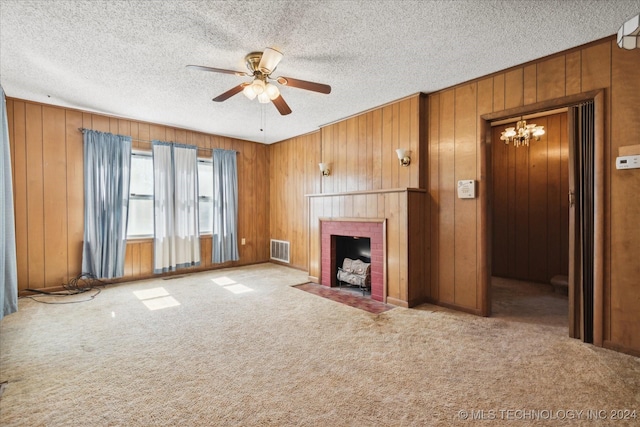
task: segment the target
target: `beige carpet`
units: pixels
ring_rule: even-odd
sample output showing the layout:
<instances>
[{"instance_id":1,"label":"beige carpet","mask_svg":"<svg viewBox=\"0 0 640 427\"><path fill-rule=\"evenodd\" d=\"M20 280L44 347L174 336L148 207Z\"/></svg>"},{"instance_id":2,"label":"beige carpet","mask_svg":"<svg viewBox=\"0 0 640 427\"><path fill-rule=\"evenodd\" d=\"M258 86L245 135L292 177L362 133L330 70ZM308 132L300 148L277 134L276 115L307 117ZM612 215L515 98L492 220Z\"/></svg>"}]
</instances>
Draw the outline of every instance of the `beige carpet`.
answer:
<instances>
[{"instance_id":1,"label":"beige carpet","mask_svg":"<svg viewBox=\"0 0 640 427\"><path fill-rule=\"evenodd\" d=\"M306 273L275 265L262 265L196 274L170 280L151 280L106 287L92 302L50 306L23 298L19 311L0 322L0 382L8 381L0 402L0 426L376 426L525 425L640 425L639 420L611 421L611 410L640 410L640 359L585 344L567 337L566 325L549 322L533 323L534 312L523 316L507 314L512 302L496 308L496 318L482 318L427 305L414 309L395 308L378 316L291 287L306 281ZM575 411L595 411L608 418L597 422ZM467 415L486 418L484 422L461 419ZM531 421L536 415L544 420Z\"/></svg>"}]
</instances>

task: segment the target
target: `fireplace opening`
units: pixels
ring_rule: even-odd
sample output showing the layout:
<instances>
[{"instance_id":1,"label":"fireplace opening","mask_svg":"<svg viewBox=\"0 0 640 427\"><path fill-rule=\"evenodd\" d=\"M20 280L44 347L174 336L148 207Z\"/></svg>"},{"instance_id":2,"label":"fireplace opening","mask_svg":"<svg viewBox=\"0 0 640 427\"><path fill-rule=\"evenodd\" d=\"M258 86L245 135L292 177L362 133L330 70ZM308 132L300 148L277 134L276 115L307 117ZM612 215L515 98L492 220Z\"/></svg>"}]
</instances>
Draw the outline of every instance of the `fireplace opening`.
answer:
<instances>
[{"instance_id":1,"label":"fireplace opening","mask_svg":"<svg viewBox=\"0 0 640 427\"><path fill-rule=\"evenodd\" d=\"M360 261L367 264L371 264L371 239L367 237L352 236L332 235L331 238L334 256L332 280L332 286L339 286L344 289L350 289L362 291L363 295L370 295L371 288L370 285L370 269L368 272L368 285L366 286L361 282L362 278L357 275L347 274L343 271L341 276L343 280L338 280L339 270L345 266L345 259L348 259L348 268L351 268L352 262L354 266Z\"/></svg>"},{"instance_id":2,"label":"fireplace opening","mask_svg":"<svg viewBox=\"0 0 640 427\"><path fill-rule=\"evenodd\" d=\"M318 281L325 286L332 287L338 286L337 274L338 266L342 266L345 257L364 262L370 263L370 277L371 291L365 295L376 301L385 302L385 283L384 279L386 258L384 250L384 222L376 220L352 221L338 221L322 220L321 225L321 276ZM355 288L352 291L361 293L359 289Z\"/></svg>"}]
</instances>

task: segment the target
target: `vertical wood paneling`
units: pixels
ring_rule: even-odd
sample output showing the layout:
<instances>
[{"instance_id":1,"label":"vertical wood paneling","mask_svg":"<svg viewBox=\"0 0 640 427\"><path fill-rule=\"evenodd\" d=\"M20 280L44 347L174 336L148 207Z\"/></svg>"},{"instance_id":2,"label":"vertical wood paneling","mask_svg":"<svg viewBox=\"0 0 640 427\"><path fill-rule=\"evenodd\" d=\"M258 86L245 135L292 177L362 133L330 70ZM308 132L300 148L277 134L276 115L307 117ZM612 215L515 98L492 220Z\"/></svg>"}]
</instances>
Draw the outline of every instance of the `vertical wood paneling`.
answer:
<instances>
[{"instance_id":1,"label":"vertical wood paneling","mask_svg":"<svg viewBox=\"0 0 640 427\"><path fill-rule=\"evenodd\" d=\"M537 100L538 102L565 96L565 82L566 78L565 67L565 56L559 56L541 62L537 64Z\"/></svg>"},{"instance_id":2,"label":"vertical wood paneling","mask_svg":"<svg viewBox=\"0 0 640 427\"><path fill-rule=\"evenodd\" d=\"M414 169L419 168L419 154L416 150L411 150L412 146L410 137L411 135L411 103L412 99L417 100L417 98L411 98L398 103L398 117L394 122L398 124L396 145L392 149L389 154L393 159L396 149L401 148L409 150L412 158L412 164ZM396 188L407 188L411 186L411 167L402 167L397 159L394 163L398 169L398 180ZM416 180L418 174L413 174Z\"/></svg>"},{"instance_id":3,"label":"vertical wood paneling","mask_svg":"<svg viewBox=\"0 0 640 427\"><path fill-rule=\"evenodd\" d=\"M546 123L539 119L535 122L545 126L546 131L547 155L547 179L545 183L547 190L547 199L546 203L547 209L547 245L543 252L546 253L548 271L545 277L539 279L545 281L550 280L550 273L555 271L560 273L562 258L568 258L568 250L564 251L561 243L562 239L562 233L566 233L568 239L568 228L562 228L563 220L562 220L565 215L562 209L562 155L561 146L562 142L561 131L561 117L557 115L545 118ZM560 237L556 242L554 235Z\"/></svg>"},{"instance_id":4,"label":"vertical wood paneling","mask_svg":"<svg viewBox=\"0 0 640 427\"><path fill-rule=\"evenodd\" d=\"M476 308L477 276L476 238L477 230L477 198L471 199L461 199L456 196L454 200L454 254L455 269L454 278L455 293L454 300L455 304L465 307ZM469 179L477 180L477 152L477 131L476 127L477 121L476 107L477 85L474 83L459 87L455 91L455 116L454 120L455 134L454 184L457 192L457 181Z\"/></svg>"},{"instance_id":5,"label":"vertical wood paneling","mask_svg":"<svg viewBox=\"0 0 640 427\"><path fill-rule=\"evenodd\" d=\"M81 112L66 109L66 159L67 217L68 273L70 278L82 270L82 250L84 234L84 201L83 138L82 133L77 130L83 126Z\"/></svg>"},{"instance_id":6,"label":"vertical wood paneling","mask_svg":"<svg viewBox=\"0 0 640 427\"><path fill-rule=\"evenodd\" d=\"M358 144L358 117L354 117L346 121L346 135L345 144L347 148L346 153L346 163L347 179L345 189L345 191L358 191L358 175L359 153L360 155Z\"/></svg>"},{"instance_id":7,"label":"vertical wood paneling","mask_svg":"<svg viewBox=\"0 0 640 427\"><path fill-rule=\"evenodd\" d=\"M421 134L422 107L420 94L399 101L322 128L320 134L322 149L322 161L331 165L331 176L322 179L322 193L330 193L420 186L420 176L425 173L420 163L421 157L426 155L421 150ZM395 151L398 147L411 150L412 166L405 168L400 167Z\"/></svg>"},{"instance_id":8,"label":"vertical wood paneling","mask_svg":"<svg viewBox=\"0 0 640 427\"><path fill-rule=\"evenodd\" d=\"M335 162L332 168L332 175L328 177L322 177L317 165L321 160L321 131L309 134L267 146L272 160L270 168L270 180L267 184L270 190L272 201L270 205L269 214L271 219L270 238L290 241L290 266L307 270L309 257L308 235L310 227L309 222L308 201L304 194L311 194L333 176L335 169ZM358 150L357 138L358 126L358 121L354 121L351 126L355 133L354 140L356 153ZM334 135L332 132L325 144L329 146ZM331 163L325 151L323 161ZM352 184L357 184L357 174L352 174L356 179ZM331 206L327 206L325 210L331 210ZM351 166L357 168L357 162ZM328 150L333 151L333 147Z\"/></svg>"},{"instance_id":9,"label":"vertical wood paneling","mask_svg":"<svg viewBox=\"0 0 640 427\"><path fill-rule=\"evenodd\" d=\"M505 74L503 73L497 75L493 77L493 107L494 111L499 111L505 109ZM513 84L513 72L511 75L510 84ZM517 95L510 95L513 97L517 97Z\"/></svg>"},{"instance_id":10,"label":"vertical wood paneling","mask_svg":"<svg viewBox=\"0 0 640 427\"><path fill-rule=\"evenodd\" d=\"M548 254L547 250L548 216L549 207L548 202L548 166L549 150L547 146L548 137L546 133L537 141L532 142L528 150L529 160L529 179L528 222L529 262L527 276L538 282L545 282L549 281L548 272ZM549 128L546 119L535 119L535 123L545 126L545 130Z\"/></svg>"},{"instance_id":11,"label":"vertical wood paneling","mask_svg":"<svg viewBox=\"0 0 640 427\"><path fill-rule=\"evenodd\" d=\"M372 121L373 165L372 163L373 185L372 189L379 189L384 188L385 184L382 174L383 166L383 155L382 151L383 147L382 122L382 109L376 109L371 113Z\"/></svg>"},{"instance_id":12,"label":"vertical wood paneling","mask_svg":"<svg viewBox=\"0 0 640 427\"><path fill-rule=\"evenodd\" d=\"M536 119L534 123L545 126L546 134L538 141L532 141L530 148L507 146L501 142L493 147L492 159L493 183L493 229L492 234L493 274L497 276L548 283L551 277L559 274L568 275L568 207L566 201L568 186L568 174L566 112ZM498 139L502 130L509 125L493 127L493 140Z\"/></svg>"},{"instance_id":13,"label":"vertical wood paneling","mask_svg":"<svg viewBox=\"0 0 640 427\"><path fill-rule=\"evenodd\" d=\"M505 73L505 77L504 98L505 98L504 107L507 109L522 106L524 102L523 79L523 70L520 68Z\"/></svg>"},{"instance_id":14,"label":"vertical wood paneling","mask_svg":"<svg viewBox=\"0 0 640 427\"><path fill-rule=\"evenodd\" d=\"M514 179L515 185L514 209L513 226L515 243L514 245L515 263L509 266L514 269L515 277L526 277L529 271L530 254L529 247L529 174L529 160L528 151L510 146L514 159L515 175Z\"/></svg>"},{"instance_id":15,"label":"vertical wood paneling","mask_svg":"<svg viewBox=\"0 0 640 427\"><path fill-rule=\"evenodd\" d=\"M43 205L45 214L44 219L45 287L59 286L67 282L68 277L67 240L68 235L67 226L68 222L67 211L67 196L66 155L66 118L64 109L45 106L42 111L43 115L43 137L42 141L43 151Z\"/></svg>"},{"instance_id":16,"label":"vertical wood paneling","mask_svg":"<svg viewBox=\"0 0 640 427\"><path fill-rule=\"evenodd\" d=\"M610 86L611 70L611 42L593 45L582 50L581 62L582 70L582 92L608 87Z\"/></svg>"},{"instance_id":17,"label":"vertical wood paneling","mask_svg":"<svg viewBox=\"0 0 640 427\"><path fill-rule=\"evenodd\" d=\"M438 233L439 269L438 273L439 293L439 300L453 305L455 301L455 201L457 189L455 179L455 106L456 102L454 89L440 93L440 134L438 160L439 178L439 192Z\"/></svg>"},{"instance_id":18,"label":"vertical wood paneling","mask_svg":"<svg viewBox=\"0 0 640 427\"><path fill-rule=\"evenodd\" d=\"M357 156L359 160L357 170L357 190L367 190L367 165L370 164L370 160L367 155L367 115L359 115L357 118L358 129L357 140L358 152Z\"/></svg>"},{"instance_id":19,"label":"vertical wood paneling","mask_svg":"<svg viewBox=\"0 0 640 427\"><path fill-rule=\"evenodd\" d=\"M640 216L640 203L634 195L640 187L640 170L620 170L612 169L610 173L611 194L609 219L611 246L610 278L605 278L605 282L611 281L605 287L605 300L609 305L605 333L613 343L627 349L633 349L640 354L640 287L637 282L640 275L640 264L637 259L640 248L640 228L637 223ZM638 119L638 107L640 103L640 80L637 73L640 68L640 50L628 51L615 48L612 54L612 73L611 102L613 110L611 114L611 157L617 156L620 147L637 144L639 140L640 126ZM604 47L602 54L606 53Z\"/></svg>"},{"instance_id":20,"label":"vertical wood paneling","mask_svg":"<svg viewBox=\"0 0 640 427\"><path fill-rule=\"evenodd\" d=\"M8 125L13 129L14 161L14 201L16 232L17 277L20 290L28 287L29 279L29 269L28 258L29 254L28 243L28 200L27 161L26 128L26 106L24 102L7 100L7 103L13 104L13 121Z\"/></svg>"},{"instance_id":21,"label":"vertical wood paneling","mask_svg":"<svg viewBox=\"0 0 640 427\"><path fill-rule=\"evenodd\" d=\"M565 55L565 67L566 71L565 86L565 95L571 95L582 92L581 87L581 51L575 51Z\"/></svg>"},{"instance_id":22,"label":"vertical wood paneling","mask_svg":"<svg viewBox=\"0 0 640 427\"><path fill-rule=\"evenodd\" d=\"M428 147L429 151L428 158L429 172L428 196L430 203L430 241L431 245L430 272L430 282L431 284L430 295L432 299L438 300L439 296L439 223L440 199L439 173L440 111L440 94L429 95L429 106L428 110L429 120L429 140Z\"/></svg>"},{"instance_id":23,"label":"vertical wood paneling","mask_svg":"<svg viewBox=\"0 0 640 427\"><path fill-rule=\"evenodd\" d=\"M41 288L45 286L44 220L44 179L42 119L42 106L29 103L26 106L26 140L27 166L27 212L17 212L15 216L27 214L28 251L29 277L28 288Z\"/></svg>"},{"instance_id":24,"label":"vertical wood paneling","mask_svg":"<svg viewBox=\"0 0 640 427\"><path fill-rule=\"evenodd\" d=\"M508 189L509 177L508 148L510 147L499 140L500 133L502 128L494 128L492 140L492 183L493 187L492 196L492 215L493 219L492 226L492 269L493 275L501 277L508 277L509 275L509 223L508 219L509 217L509 194Z\"/></svg>"},{"instance_id":25,"label":"vertical wood paneling","mask_svg":"<svg viewBox=\"0 0 640 427\"><path fill-rule=\"evenodd\" d=\"M524 67L523 70L523 82L524 104L531 104L537 102L537 68L536 64L532 64ZM497 111L496 107L493 109Z\"/></svg>"},{"instance_id":26,"label":"vertical wood paneling","mask_svg":"<svg viewBox=\"0 0 640 427\"><path fill-rule=\"evenodd\" d=\"M387 185L390 188L394 188L394 180L392 159L390 155L390 151L393 146L393 105L389 105L382 108L382 183Z\"/></svg>"}]
</instances>

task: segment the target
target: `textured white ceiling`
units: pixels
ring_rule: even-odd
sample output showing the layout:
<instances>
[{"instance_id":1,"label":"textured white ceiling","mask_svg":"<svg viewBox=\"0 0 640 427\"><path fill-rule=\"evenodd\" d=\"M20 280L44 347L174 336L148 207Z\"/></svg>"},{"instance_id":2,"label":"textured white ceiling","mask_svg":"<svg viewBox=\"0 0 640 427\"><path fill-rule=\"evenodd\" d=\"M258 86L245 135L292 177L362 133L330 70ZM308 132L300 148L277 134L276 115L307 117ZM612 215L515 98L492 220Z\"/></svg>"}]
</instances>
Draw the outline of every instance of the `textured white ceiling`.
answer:
<instances>
[{"instance_id":1,"label":"textured white ceiling","mask_svg":"<svg viewBox=\"0 0 640 427\"><path fill-rule=\"evenodd\" d=\"M320 126L419 92L431 92L614 34L623 22L640 11L640 0L532 0L332 1L118 1L0 0L0 82L8 96L249 140L270 143L317 130ZM244 55L269 46L281 50L285 54L275 74L332 85L332 93L325 95L285 86L280 91L294 113L281 117L272 104L262 105L239 94L220 104L210 100L246 79L233 75L210 73L185 68L188 63L245 72Z\"/></svg>"}]
</instances>

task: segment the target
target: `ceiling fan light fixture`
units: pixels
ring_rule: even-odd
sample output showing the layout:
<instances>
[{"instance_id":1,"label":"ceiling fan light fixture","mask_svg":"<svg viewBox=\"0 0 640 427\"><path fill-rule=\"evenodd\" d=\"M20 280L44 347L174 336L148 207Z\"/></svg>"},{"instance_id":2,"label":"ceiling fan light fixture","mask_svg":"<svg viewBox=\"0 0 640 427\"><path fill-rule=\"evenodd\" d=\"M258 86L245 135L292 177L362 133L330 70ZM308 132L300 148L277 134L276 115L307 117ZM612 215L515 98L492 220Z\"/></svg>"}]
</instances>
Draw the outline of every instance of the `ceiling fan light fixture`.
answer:
<instances>
[{"instance_id":1,"label":"ceiling fan light fixture","mask_svg":"<svg viewBox=\"0 0 640 427\"><path fill-rule=\"evenodd\" d=\"M257 95L253 89L252 85L251 84L247 84L244 88L243 90L243 94L250 100L251 100L255 99Z\"/></svg>"},{"instance_id":2,"label":"ceiling fan light fixture","mask_svg":"<svg viewBox=\"0 0 640 427\"><path fill-rule=\"evenodd\" d=\"M270 83L267 83L265 87L265 91L268 96L270 100L276 99L279 95L280 97L280 92L278 88L274 85Z\"/></svg>"},{"instance_id":3,"label":"ceiling fan light fixture","mask_svg":"<svg viewBox=\"0 0 640 427\"><path fill-rule=\"evenodd\" d=\"M262 104L268 103L272 100L266 92L262 92L264 93L259 94L257 98L258 98L259 103L264 103Z\"/></svg>"},{"instance_id":4,"label":"ceiling fan light fixture","mask_svg":"<svg viewBox=\"0 0 640 427\"><path fill-rule=\"evenodd\" d=\"M251 84L252 89L256 94L257 95L261 95L265 90L265 83L261 80L257 78Z\"/></svg>"},{"instance_id":5,"label":"ceiling fan light fixture","mask_svg":"<svg viewBox=\"0 0 640 427\"><path fill-rule=\"evenodd\" d=\"M266 48L261 57L258 67L261 72L265 74L269 74L273 72L283 57L282 53L272 48Z\"/></svg>"}]
</instances>

